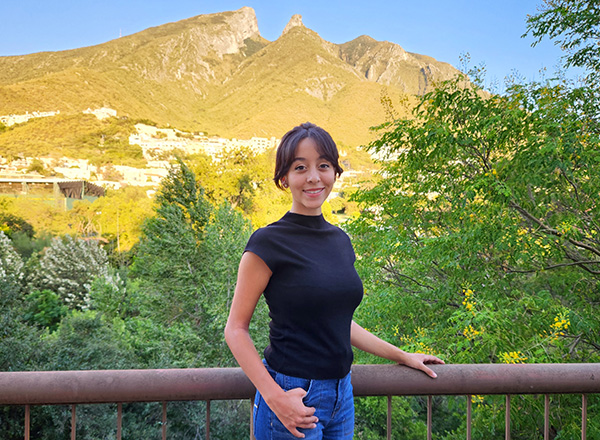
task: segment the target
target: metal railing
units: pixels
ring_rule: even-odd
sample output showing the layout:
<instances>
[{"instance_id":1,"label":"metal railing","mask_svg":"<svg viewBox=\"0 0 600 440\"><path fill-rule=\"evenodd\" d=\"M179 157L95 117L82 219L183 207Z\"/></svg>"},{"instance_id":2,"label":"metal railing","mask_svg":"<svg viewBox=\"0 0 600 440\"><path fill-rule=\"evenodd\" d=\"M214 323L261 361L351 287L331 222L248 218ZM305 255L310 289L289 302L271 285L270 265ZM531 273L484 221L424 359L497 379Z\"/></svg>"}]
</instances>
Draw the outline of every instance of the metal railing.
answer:
<instances>
[{"instance_id":1,"label":"metal railing","mask_svg":"<svg viewBox=\"0 0 600 440\"><path fill-rule=\"evenodd\" d=\"M168 401L207 401L206 438L210 438L210 401L252 399L255 389L240 368L207 368L201 369L127 370L61 371L39 372L0 372L0 405L25 405L24 438L29 440L30 405L71 405L71 440L76 438L76 404L117 403L117 440L121 439L122 404L132 402L162 402L162 438L167 439L166 410ZM395 365L353 365L352 380L355 396L388 396L387 435L391 439L391 396L427 396L427 438L432 439L432 395L467 395L467 440L471 439L471 395L506 395L505 438L510 440L510 396L520 394L545 395L544 438L549 439L550 394L582 394L581 438L586 440L587 422L587 395L600 393L600 364L462 364L432 366L439 377L434 380L415 370Z\"/></svg>"}]
</instances>

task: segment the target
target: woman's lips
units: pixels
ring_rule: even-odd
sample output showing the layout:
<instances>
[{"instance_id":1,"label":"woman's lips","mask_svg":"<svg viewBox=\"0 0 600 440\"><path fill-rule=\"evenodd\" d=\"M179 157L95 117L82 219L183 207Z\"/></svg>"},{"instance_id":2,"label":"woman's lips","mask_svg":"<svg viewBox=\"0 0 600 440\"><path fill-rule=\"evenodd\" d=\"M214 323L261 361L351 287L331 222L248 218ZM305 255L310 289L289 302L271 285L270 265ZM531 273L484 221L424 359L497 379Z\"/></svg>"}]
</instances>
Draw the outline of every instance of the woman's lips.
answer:
<instances>
[{"instance_id":1,"label":"woman's lips","mask_svg":"<svg viewBox=\"0 0 600 440\"><path fill-rule=\"evenodd\" d=\"M308 189L302 190L308 195L313 196L321 194L323 192L324 188L317 188L313 189Z\"/></svg>"}]
</instances>

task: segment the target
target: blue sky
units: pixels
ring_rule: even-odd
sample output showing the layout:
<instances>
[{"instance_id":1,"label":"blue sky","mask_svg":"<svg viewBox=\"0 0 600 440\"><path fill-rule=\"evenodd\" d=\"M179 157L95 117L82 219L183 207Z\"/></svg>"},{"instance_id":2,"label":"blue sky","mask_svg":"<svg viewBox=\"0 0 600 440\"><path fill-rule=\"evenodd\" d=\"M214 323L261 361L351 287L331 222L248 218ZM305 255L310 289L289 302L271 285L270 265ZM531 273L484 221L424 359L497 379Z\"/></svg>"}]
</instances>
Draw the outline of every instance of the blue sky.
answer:
<instances>
[{"instance_id":1,"label":"blue sky","mask_svg":"<svg viewBox=\"0 0 600 440\"><path fill-rule=\"evenodd\" d=\"M364 34L381 41L385 40L396 43L408 51L427 55L459 67L461 55L469 53L472 65L485 64L487 72L486 82L503 84L506 76L516 72L526 80L539 80L542 67L554 73L562 52L547 40L532 49L532 37L520 38L526 29L526 14L535 14L543 0L430 0L423 2L396 0L330 0L247 0L243 1L229 0L59 0L53 1L19 0L3 3L0 31L0 56L19 55L43 51L57 51L98 44L151 27L203 14L235 10L243 6L250 6L255 10L261 35L271 41L276 40L293 14L301 14L305 25L330 42L343 43Z\"/></svg>"}]
</instances>

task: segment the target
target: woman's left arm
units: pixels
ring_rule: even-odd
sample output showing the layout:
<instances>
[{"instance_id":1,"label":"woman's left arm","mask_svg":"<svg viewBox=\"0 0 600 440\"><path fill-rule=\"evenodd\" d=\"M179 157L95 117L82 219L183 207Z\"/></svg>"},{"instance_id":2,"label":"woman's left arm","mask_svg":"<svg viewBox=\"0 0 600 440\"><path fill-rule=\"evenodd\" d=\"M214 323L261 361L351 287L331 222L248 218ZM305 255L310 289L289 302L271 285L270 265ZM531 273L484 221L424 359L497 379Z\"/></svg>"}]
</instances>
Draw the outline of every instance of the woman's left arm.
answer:
<instances>
[{"instance_id":1,"label":"woman's left arm","mask_svg":"<svg viewBox=\"0 0 600 440\"><path fill-rule=\"evenodd\" d=\"M351 341L352 345L361 350L375 355L424 372L428 375L433 378L437 377L436 373L425 364L444 364L444 361L432 355L427 355L420 353L408 353L374 335L360 326L356 322L352 321L351 330Z\"/></svg>"}]
</instances>

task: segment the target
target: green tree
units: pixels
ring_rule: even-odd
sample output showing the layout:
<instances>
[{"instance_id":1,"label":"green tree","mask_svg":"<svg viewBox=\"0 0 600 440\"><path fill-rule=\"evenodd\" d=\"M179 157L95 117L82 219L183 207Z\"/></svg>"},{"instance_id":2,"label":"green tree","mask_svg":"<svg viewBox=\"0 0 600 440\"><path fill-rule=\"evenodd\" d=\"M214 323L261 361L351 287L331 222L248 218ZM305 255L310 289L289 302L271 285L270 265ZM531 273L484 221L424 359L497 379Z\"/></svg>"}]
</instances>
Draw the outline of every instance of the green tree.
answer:
<instances>
[{"instance_id":1,"label":"green tree","mask_svg":"<svg viewBox=\"0 0 600 440\"><path fill-rule=\"evenodd\" d=\"M219 205L225 200L234 208L245 214L247 217L251 217L259 211L259 201L263 195L262 191L267 187L272 186L272 165L270 152L258 154L247 148L239 148L224 153L216 160L208 156L200 155L194 156L191 167L196 175L200 184L205 188L207 200L215 205Z\"/></svg>"},{"instance_id":2,"label":"green tree","mask_svg":"<svg viewBox=\"0 0 600 440\"><path fill-rule=\"evenodd\" d=\"M51 233L49 234L57 235L74 232L70 229L68 214L63 207L43 199L37 200L24 197L18 197L0 196L0 212L11 215L24 220L33 227L38 234Z\"/></svg>"},{"instance_id":3,"label":"green tree","mask_svg":"<svg viewBox=\"0 0 600 440\"><path fill-rule=\"evenodd\" d=\"M356 319L377 323L373 331L412 350L437 353L450 362L597 362L600 358L598 304L600 285L600 212L596 201L600 186L600 135L597 114L588 114L589 104L582 105L578 89L568 89L564 83L514 85L505 96L486 97L474 86L464 87L464 81L456 78L424 96L410 120L397 120L381 127L380 138L370 147L382 157L382 178L373 188L361 191L356 198L364 205L360 217L350 224L367 293ZM525 421L531 412L523 411L521 429L530 429ZM568 429L567 421L556 430ZM493 433L482 429L483 437Z\"/></svg>"},{"instance_id":4,"label":"green tree","mask_svg":"<svg viewBox=\"0 0 600 440\"><path fill-rule=\"evenodd\" d=\"M119 253L127 253L138 242L141 232L141 227L144 221L152 215L153 200L147 194L145 188L129 186L119 189L107 189L105 196L100 197L92 202L86 200L75 203L73 209L68 212L69 222L77 235L85 237L100 237L104 240L108 240L106 248L112 258L120 257Z\"/></svg>"},{"instance_id":5,"label":"green tree","mask_svg":"<svg viewBox=\"0 0 600 440\"><path fill-rule=\"evenodd\" d=\"M201 251L204 241L204 229L210 218L210 204L204 199L204 190L197 185L194 175L182 160L170 170L169 175L163 181L156 198L155 215L146 221L142 229L143 233L135 259L133 270L133 274L139 278L146 295L155 305L151 308L160 313L165 321L172 320L195 320L202 319L202 312L198 309L201 303L199 286L209 264L208 256Z\"/></svg>"},{"instance_id":6,"label":"green tree","mask_svg":"<svg viewBox=\"0 0 600 440\"><path fill-rule=\"evenodd\" d=\"M0 231L0 278L5 283L19 283L23 277L23 262L14 248L10 238L6 235L4 231Z\"/></svg>"},{"instance_id":7,"label":"green tree","mask_svg":"<svg viewBox=\"0 0 600 440\"><path fill-rule=\"evenodd\" d=\"M34 364L39 352L40 342L39 331L25 324L22 319L24 309L23 300L24 264L20 257L14 249L11 242L4 233L0 230L0 371L16 371L28 369Z\"/></svg>"},{"instance_id":8,"label":"green tree","mask_svg":"<svg viewBox=\"0 0 600 440\"><path fill-rule=\"evenodd\" d=\"M600 230L597 197L600 187L600 95L598 87L598 6L593 2L557 1L547 1L539 14L528 18L528 31L540 40L549 36L566 50L565 65L586 68L588 76L578 84L565 80L526 84L512 83L504 96L489 96L461 79L444 83L421 99L410 120L395 120L380 127L380 137L370 148L382 156L382 178L375 186L356 195L363 208L361 216L349 224L360 256L359 267L368 293L356 317L375 324L373 331L412 350L436 353L452 362L598 362L600 358L598 307L600 287ZM501 401L489 396L476 399L475 438L493 438L502 428ZM519 416L513 420L513 434L523 438L542 438L541 405L533 396L521 399ZM576 420L561 407L578 405L575 398L564 396L551 429L559 439L577 437ZM441 435L464 435L465 427L451 425Z\"/></svg>"},{"instance_id":9,"label":"green tree","mask_svg":"<svg viewBox=\"0 0 600 440\"><path fill-rule=\"evenodd\" d=\"M61 301L60 297L55 293L49 290L44 290L40 291L33 291L25 296L26 307L23 319L26 321L43 328L47 328L51 331L56 330L62 319L68 313L68 308Z\"/></svg>"},{"instance_id":10,"label":"green tree","mask_svg":"<svg viewBox=\"0 0 600 440\"><path fill-rule=\"evenodd\" d=\"M139 360L150 368L233 366L235 362L224 342L223 333L236 278L238 263L251 230L248 221L225 200L215 207L206 198L206 194L187 164L179 160L162 184L156 197L155 214L144 224L142 237L136 251L132 270L133 282L128 283L128 288L135 299L133 306L140 314L126 320L129 342ZM245 405L233 402L213 410L213 422L225 438L237 438L246 432L248 410ZM253 322L253 330L260 329L259 343L265 343L266 307L261 303L259 318ZM189 425L183 420L174 420L173 424L182 434L189 430Z\"/></svg>"},{"instance_id":11,"label":"green tree","mask_svg":"<svg viewBox=\"0 0 600 440\"><path fill-rule=\"evenodd\" d=\"M142 316L150 318L156 323L173 325L174 323L191 324L204 344L198 361L203 365L214 365L232 362L232 358L222 341L222 334L236 278L237 265L245 244L251 232L249 223L227 203L215 207L206 200L204 191L187 165L181 159L163 182L156 198L155 215L144 224L142 237L136 252L132 273L139 283Z\"/></svg>"},{"instance_id":12,"label":"green tree","mask_svg":"<svg viewBox=\"0 0 600 440\"><path fill-rule=\"evenodd\" d=\"M31 165L27 168L27 172L31 172L46 176L50 173L45 169L44 163L41 160L36 158L32 161Z\"/></svg>"},{"instance_id":13,"label":"green tree","mask_svg":"<svg viewBox=\"0 0 600 440\"><path fill-rule=\"evenodd\" d=\"M96 277L92 282L90 288L90 309L100 312L109 319L120 318L125 318L134 313L134 299L130 292L131 288L127 284L125 269L120 271L112 267L109 267L106 275L102 277Z\"/></svg>"},{"instance_id":14,"label":"green tree","mask_svg":"<svg viewBox=\"0 0 600 440\"><path fill-rule=\"evenodd\" d=\"M17 216L13 214L6 212L0 212L0 228L10 239L16 233L21 233L26 235L30 238L34 237L35 232L33 226L24 219Z\"/></svg>"},{"instance_id":15,"label":"green tree","mask_svg":"<svg viewBox=\"0 0 600 440\"><path fill-rule=\"evenodd\" d=\"M30 268L30 280L29 285L31 289L48 289L58 294L63 302L71 309L85 309L89 307L89 293L92 282L97 277L105 277L108 273L108 260L106 252L93 240L77 239L67 235L63 237L57 237L52 240L51 244L44 252L37 265Z\"/></svg>"},{"instance_id":16,"label":"green tree","mask_svg":"<svg viewBox=\"0 0 600 440\"><path fill-rule=\"evenodd\" d=\"M564 64L566 68L573 66L588 69L596 75L600 72L600 53L598 43L600 39L600 6L596 0L543 0L543 4L538 14L529 16L527 20L527 33L536 38L535 45L545 38L551 39L565 51Z\"/></svg>"},{"instance_id":17,"label":"green tree","mask_svg":"<svg viewBox=\"0 0 600 440\"><path fill-rule=\"evenodd\" d=\"M106 320L99 313L92 311L76 311L69 314L61 322L56 332L47 336L45 347L45 369L52 370L108 369L115 369L132 368L135 364L127 343L127 339L123 334L124 328L118 321L114 323Z\"/></svg>"}]
</instances>

